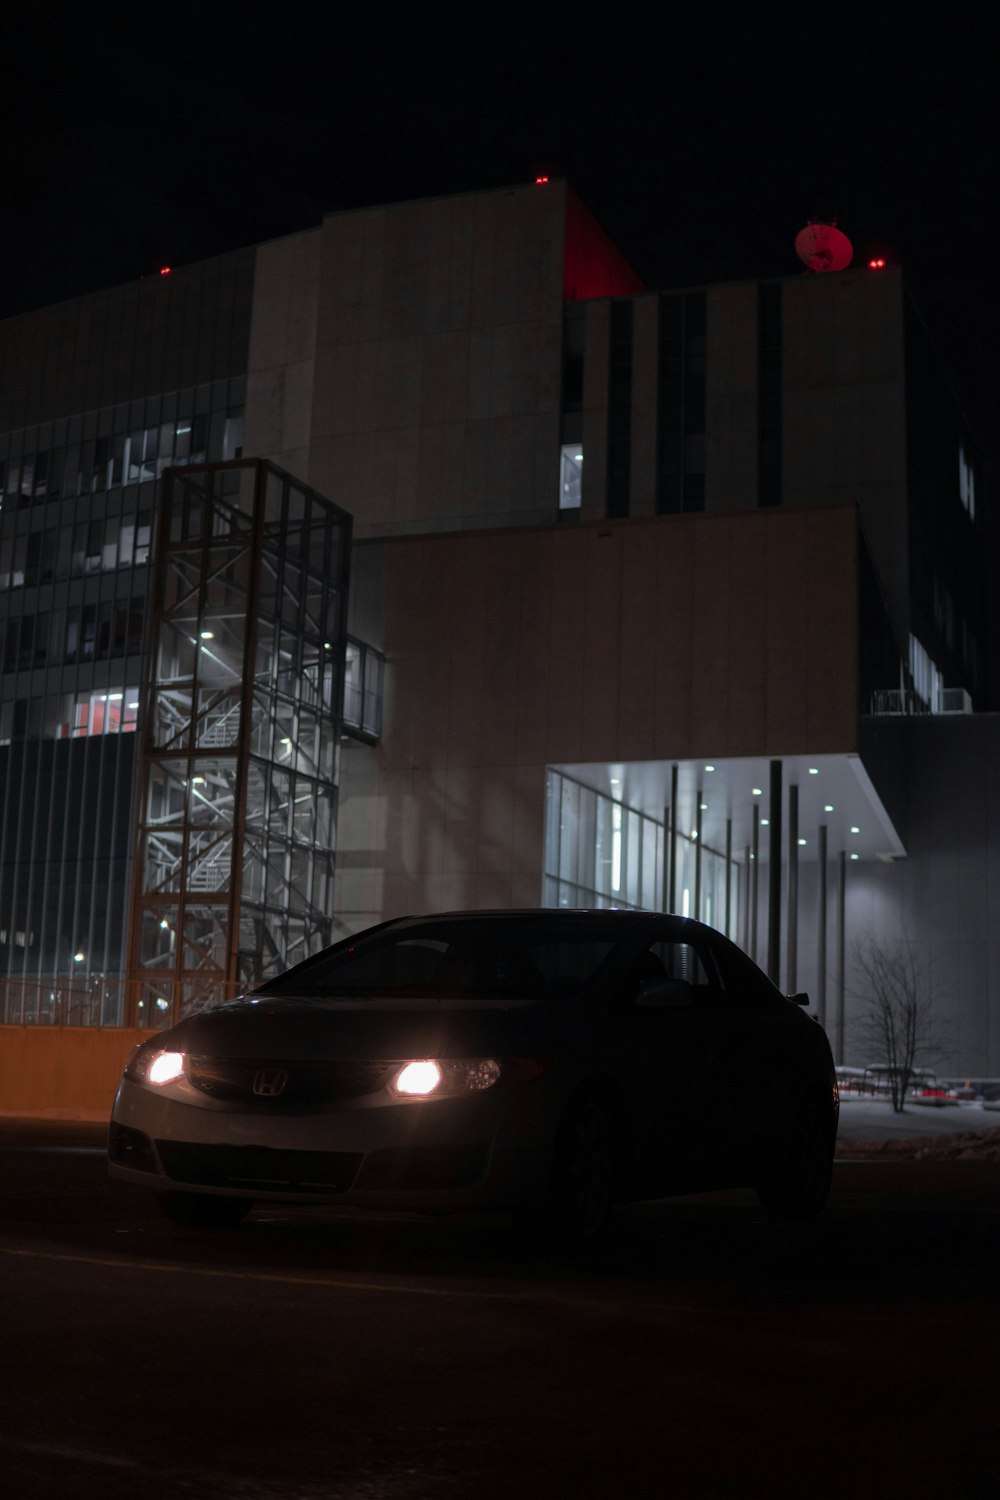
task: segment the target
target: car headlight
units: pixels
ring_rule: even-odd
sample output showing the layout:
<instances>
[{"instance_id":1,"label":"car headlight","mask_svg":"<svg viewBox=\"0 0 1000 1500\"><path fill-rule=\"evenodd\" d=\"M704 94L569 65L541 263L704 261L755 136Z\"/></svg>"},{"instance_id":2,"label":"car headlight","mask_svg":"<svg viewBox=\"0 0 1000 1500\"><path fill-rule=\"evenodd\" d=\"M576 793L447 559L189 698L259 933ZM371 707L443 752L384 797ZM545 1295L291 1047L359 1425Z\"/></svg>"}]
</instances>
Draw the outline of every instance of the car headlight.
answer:
<instances>
[{"instance_id":1,"label":"car headlight","mask_svg":"<svg viewBox=\"0 0 1000 1500\"><path fill-rule=\"evenodd\" d=\"M185 1067L185 1053L159 1048L148 1048L140 1047L129 1060L125 1070L125 1077L132 1082L160 1086L183 1076Z\"/></svg>"},{"instance_id":2,"label":"car headlight","mask_svg":"<svg viewBox=\"0 0 1000 1500\"><path fill-rule=\"evenodd\" d=\"M497 1083L501 1075L501 1064L494 1058L458 1060L421 1059L409 1061L396 1072L389 1084L391 1091L403 1097L418 1098L452 1096L483 1091Z\"/></svg>"}]
</instances>

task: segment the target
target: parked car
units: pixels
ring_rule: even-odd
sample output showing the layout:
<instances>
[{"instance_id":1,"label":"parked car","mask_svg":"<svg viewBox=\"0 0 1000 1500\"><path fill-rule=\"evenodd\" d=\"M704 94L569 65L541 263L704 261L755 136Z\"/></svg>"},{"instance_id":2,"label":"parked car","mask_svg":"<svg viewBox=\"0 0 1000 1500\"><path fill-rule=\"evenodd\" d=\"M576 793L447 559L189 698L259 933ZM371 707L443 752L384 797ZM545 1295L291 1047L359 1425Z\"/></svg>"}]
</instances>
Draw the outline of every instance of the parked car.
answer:
<instances>
[{"instance_id":1,"label":"parked car","mask_svg":"<svg viewBox=\"0 0 1000 1500\"><path fill-rule=\"evenodd\" d=\"M503 1211L585 1240L599 1234L616 1202L749 1185L773 1215L804 1216L820 1210L828 1194L838 1115L837 1083L827 1036L803 1008L807 996L783 997L749 958L718 932L691 920L640 912L547 910L460 913L396 919L340 942L244 997L191 1016L138 1047L127 1064L114 1104L108 1151L112 1177L152 1189L169 1217L186 1225L234 1225L257 1203L334 1203L370 1208Z\"/></svg>"}]
</instances>

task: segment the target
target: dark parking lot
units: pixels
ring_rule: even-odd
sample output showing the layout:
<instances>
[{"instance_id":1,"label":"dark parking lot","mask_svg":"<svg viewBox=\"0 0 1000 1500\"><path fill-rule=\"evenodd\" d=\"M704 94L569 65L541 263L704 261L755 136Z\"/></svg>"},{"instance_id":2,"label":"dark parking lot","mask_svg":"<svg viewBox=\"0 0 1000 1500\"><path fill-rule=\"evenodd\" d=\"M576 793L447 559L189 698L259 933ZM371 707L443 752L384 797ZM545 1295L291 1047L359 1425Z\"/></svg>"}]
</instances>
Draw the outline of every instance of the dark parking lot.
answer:
<instances>
[{"instance_id":1,"label":"dark parking lot","mask_svg":"<svg viewBox=\"0 0 1000 1500\"><path fill-rule=\"evenodd\" d=\"M575 1259L522 1238L499 1219L436 1220L261 1209L237 1232L182 1231L162 1220L146 1197L106 1181L99 1127L0 1121L0 1280L5 1347L0 1473L13 1500L47 1496L258 1497L262 1500L394 1500L398 1497L623 1496L915 1497L992 1500L999 1488L1000 1168L988 1161L839 1163L830 1208L809 1225L769 1225L748 1193L720 1194L622 1209L600 1248Z\"/></svg>"}]
</instances>

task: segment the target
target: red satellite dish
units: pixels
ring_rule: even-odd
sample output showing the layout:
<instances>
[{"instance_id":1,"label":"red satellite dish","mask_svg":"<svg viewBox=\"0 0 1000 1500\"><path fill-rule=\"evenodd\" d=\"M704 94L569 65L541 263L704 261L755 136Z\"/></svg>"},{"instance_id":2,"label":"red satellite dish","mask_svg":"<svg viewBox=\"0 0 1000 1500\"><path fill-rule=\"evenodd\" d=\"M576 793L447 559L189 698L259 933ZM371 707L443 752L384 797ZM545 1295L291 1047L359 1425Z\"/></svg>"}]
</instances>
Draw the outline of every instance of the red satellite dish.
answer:
<instances>
[{"instance_id":1,"label":"red satellite dish","mask_svg":"<svg viewBox=\"0 0 1000 1500\"><path fill-rule=\"evenodd\" d=\"M853 248L847 236L833 225L824 223L810 223L797 234L795 241L795 251L808 269L816 273L834 272L844 270L850 265L853 255Z\"/></svg>"}]
</instances>

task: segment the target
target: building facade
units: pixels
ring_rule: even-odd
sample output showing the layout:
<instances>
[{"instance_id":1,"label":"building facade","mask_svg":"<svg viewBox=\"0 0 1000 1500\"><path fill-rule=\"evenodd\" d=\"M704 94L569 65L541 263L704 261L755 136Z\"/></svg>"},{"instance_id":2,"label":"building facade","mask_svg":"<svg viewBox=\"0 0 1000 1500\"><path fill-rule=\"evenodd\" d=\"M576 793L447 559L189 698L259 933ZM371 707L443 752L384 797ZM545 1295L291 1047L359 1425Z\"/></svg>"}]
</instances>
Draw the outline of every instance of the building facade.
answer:
<instances>
[{"instance_id":1,"label":"building facade","mask_svg":"<svg viewBox=\"0 0 1000 1500\"><path fill-rule=\"evenodd\" d=\"M952 1069L1000 1075L1000 954L995 945L993 716L984 714L987 573L977 449L896 270L853 271L660 292L648 290L564 182L330 215L317 229L6 323L0 330L0 409L7 450L0 532L4 824L0 871L0 952L9 998L78 978L83 1010L114 1020L113 979L149 955L162 961L145 1001L171 1014L201 996L217 956L191 976L158 940L185 920L136 875L135 852L149 835L150 740L139 763L133 748L172 681L157 650L149 557L155 517L173 514L163 483L200 463L267 459L337 525L353 523L349 611L335 696L349 723L326 803L338 812L280 847L336 873L333 894L289 878L244 943L239 979L268 962L402 911L465 907L614 904L682 910L728 930L789 990L808 988L842 1059L852 1060L853 946L866 932L918 945L953 1040ZM270 804L264 785L306 736L296 720L244 801L228 868L262 869L248 826ZM227 945L209 901L190 888L194 952ZM956 847L974 897L953 914ZM272 662L266 722L283 722ZM149 941L136 937L140 893Z\"/></svg>"}]
</instances>

